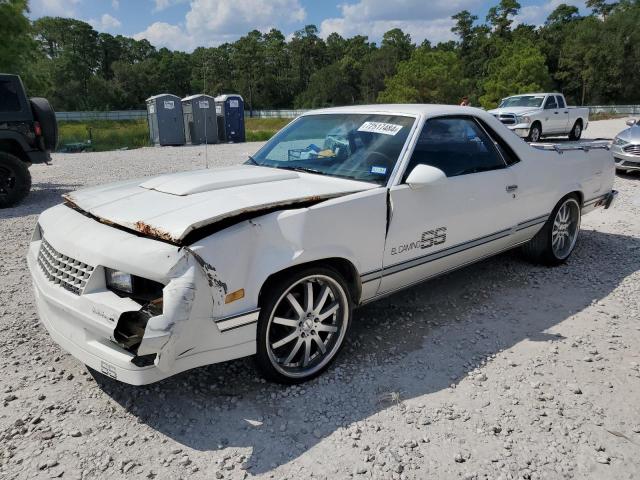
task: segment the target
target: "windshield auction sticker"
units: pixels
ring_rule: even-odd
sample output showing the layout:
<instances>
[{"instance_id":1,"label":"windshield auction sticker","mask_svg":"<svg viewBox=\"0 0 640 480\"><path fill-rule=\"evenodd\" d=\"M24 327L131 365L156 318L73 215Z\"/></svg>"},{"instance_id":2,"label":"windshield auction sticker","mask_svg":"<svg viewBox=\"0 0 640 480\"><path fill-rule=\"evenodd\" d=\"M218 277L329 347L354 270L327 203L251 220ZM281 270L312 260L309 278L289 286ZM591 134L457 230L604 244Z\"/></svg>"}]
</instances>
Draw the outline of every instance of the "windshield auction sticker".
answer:
<instances>
[{"instance_id":1,"label":"windshield auction sticker","mask_svg":"<svg viewBox=\"0 0 640 480\"><path fill-rule=\"evenodd\" d=\"M357 131L364 132L377 133L394 136L403 128L402 125L390 124L391 123L374 122L368 121L363 124Z\"/></svg>"}]
</instances>

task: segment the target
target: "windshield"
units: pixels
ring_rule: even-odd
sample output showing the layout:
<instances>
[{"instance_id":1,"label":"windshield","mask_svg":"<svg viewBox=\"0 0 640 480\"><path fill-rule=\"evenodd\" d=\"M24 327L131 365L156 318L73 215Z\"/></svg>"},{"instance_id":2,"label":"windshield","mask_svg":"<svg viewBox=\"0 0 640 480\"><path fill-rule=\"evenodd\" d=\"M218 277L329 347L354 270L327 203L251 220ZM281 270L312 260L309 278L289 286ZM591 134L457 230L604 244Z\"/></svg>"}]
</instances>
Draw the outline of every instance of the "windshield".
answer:
<instances>
[{"instance_id":1,"label":"windshield","mask_svg":"<svg viewBox=\"0 0 640 480\"><path fill-rule=\"evenodd\" d=\"M537 108L541 107L543 101L545 97L544 95L523 95L521 96L516 96L510 97L503 99L499 106L503 108L506 107L530 107Z\"/></svg>"},{"instance_id":2,"label":"windshield","mask_svg":"<svg viewBox=\"0 0 640 480\"><path fill-rule=\"evenodd\" d=\"M342 177L384 185L391 174L414 123L415 119L411 117L373 114L319 114L303 116L283 129L270 140L248 163L271 167L312 172L324 175Z\"/></svg>"}]
</instances>

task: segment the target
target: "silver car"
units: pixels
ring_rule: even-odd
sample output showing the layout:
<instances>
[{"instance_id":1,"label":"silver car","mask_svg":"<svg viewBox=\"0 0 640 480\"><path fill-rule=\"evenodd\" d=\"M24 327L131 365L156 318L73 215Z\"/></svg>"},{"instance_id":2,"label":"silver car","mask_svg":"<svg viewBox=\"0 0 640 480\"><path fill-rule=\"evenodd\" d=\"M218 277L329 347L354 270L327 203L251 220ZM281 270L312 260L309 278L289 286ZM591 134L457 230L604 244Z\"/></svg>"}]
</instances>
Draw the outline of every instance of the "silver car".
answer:
<instances>
[{"instance_id":1,"label":"silver car","mask_svg":"<svg viewBox=\"0 0 640 480\"><path fill-rule=\"evenodd\" d=\"M626 123L630 128L625 129L616 136L612 143L611 150L615 160L616 170L622 172L640 170L640 123L636 120L628 120Z\"/></svg>"}]
</instances>

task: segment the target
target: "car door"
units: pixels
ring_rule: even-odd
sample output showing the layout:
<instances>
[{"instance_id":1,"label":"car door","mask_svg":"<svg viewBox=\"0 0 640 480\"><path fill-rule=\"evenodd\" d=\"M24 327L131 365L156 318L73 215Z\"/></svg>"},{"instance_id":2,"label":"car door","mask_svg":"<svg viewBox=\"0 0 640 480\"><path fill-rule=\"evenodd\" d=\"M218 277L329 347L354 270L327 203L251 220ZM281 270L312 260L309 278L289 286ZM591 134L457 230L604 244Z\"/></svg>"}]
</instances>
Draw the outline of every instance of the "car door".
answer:
<instances>
[{"instance_id":1,"label":"car door","mask_svg":"<svg viewBox=\"0 0 640 480\"><path fill-rule=\"evenodd\" d=\"M383 259L382 279L379 292L384 293L406 286L504 249L509 245L512 229L518 222L514 205L514 176L483 127L473 117L448 116L428 119L420 134L408 165L399 184L390 188L390 218ZM446 180L419 188L412 188L405 182L413 167L423 164L438 168L446 174Z\"/></svg>"},{"instance_id":2,"label":"car door","mask_svg":"<svg viewBox=\"0 0 640 480\"><path fill-rule=\"evenodd\" d=\"M553 95L548 95L544 105L544 121L542 129L543 134L559 133L563 132L561 127L562 121L560 117L560 112L558 108L556 97Z\"/></svg>"},{"instance_id":3,"label":"car door","mask_svg":"<svg viewBox=\"0 0 640 480\"><path fill-rule=\"evenodd\" d=\"M558 132L563 134L569 132L572 126L571 124L570 126L569 110L565 104L564 97L560 95L556 95L556 99L558 110Z\"/></svg>"}]
</instances>

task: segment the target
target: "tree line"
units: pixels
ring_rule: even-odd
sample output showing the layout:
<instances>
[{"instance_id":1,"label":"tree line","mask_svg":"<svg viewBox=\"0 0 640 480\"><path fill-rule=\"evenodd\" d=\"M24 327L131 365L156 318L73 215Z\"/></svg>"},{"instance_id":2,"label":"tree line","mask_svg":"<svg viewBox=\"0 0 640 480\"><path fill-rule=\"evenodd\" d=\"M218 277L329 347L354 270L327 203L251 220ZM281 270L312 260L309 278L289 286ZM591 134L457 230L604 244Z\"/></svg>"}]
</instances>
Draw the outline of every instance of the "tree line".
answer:
<instances>
[{"instance_id":1,"label":"tree line","mask_svg":"<svg viewBox=\"0 0 640 480\"><path fill-rule=\"evenodd\" d=\"M45 17L29 21L27 0L0 0L0 37L0 71L20 73L31 96L47 96L57 110L99 110L144 108L146 98L154 94L168 92L181 96L196 93L240 92L248 109L279 108L306 108L384 102L457 103L466 95L474 105L491 108L504 96L532 91L555 90L563 92L574 104L609 104L640 103L640 76L636 75L640 59L640 0L623 0L612 3L602 0L587 0L589 15L581 15L577 7L561 3L540 26L513 23L522 6L515 0L502 0L489 10L483 21L465 9L453 16L456 41L415 44L409 35L396 28L385 33L379 45L360 34L347 39L336 33L321 39L317 26L309 25L294 33L289 40L277 28L265 33L255 30L230 43L214 47L200 47L189 53L154 47L147 41L95 31L91 25L77 19Z\"/></svg>"}]
</instances>

